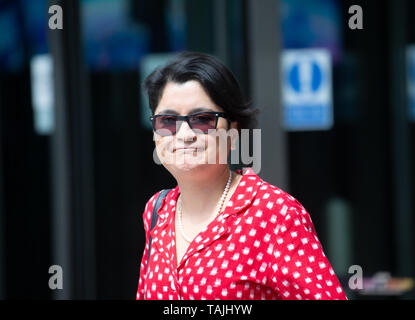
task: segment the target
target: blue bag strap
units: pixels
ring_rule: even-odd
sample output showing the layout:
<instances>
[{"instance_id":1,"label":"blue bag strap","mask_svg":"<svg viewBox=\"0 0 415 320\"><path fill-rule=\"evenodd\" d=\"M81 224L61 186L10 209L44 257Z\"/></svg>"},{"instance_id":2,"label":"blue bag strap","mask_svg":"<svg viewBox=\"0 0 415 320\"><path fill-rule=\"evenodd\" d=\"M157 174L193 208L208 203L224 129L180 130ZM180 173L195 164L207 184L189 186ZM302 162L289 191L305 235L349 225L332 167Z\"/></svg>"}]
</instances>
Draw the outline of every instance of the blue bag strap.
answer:
<instances>
[{"instance_id":1,"label":"blue bag strap","mask_svg":"<svg viewBox=\"0 0 415 320\"><path fill-rule=\"evenodd\" d=\"M157 223L158 217L158 211L162 203L162 201L171 189L163 189L159 194L156 200L153 210L152 214L150 231L148 232L151 232ZM150 257L152 238L150 233L149 239L149 246L147 260L147 267L148 269L148 265ZM145 295L144 293L143 298L143 300Z\"/></svg>"}]
</instances>

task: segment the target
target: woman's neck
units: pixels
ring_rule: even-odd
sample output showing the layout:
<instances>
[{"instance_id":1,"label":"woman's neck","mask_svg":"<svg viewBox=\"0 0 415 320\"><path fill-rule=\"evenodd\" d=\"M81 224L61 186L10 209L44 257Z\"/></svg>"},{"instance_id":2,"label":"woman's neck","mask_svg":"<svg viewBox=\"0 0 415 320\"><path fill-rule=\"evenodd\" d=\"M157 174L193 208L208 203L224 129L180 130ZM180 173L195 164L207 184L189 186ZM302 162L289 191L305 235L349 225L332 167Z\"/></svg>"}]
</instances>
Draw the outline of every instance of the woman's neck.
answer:
<instances>
[{"instance_id":1,"label":"woman's neck","mask_svg":"<svg viewBox=\"0 0 415 320\"><path fill-rule=\"evenodd\" d=\"M184 220L193 225L199 225L204 223L212 217L216 213L218 203L224 191L229 175L229 167L226 166L225 168L221 168L214 172L206 172L203 178L196 180L189 177L187 178L177 179L179 187L182 207L182 215ZM232 172L232 177L227 197L224 199L223 206L225 206L227 201L233 193L242 176Z\"/></svg>"}]
</instances>

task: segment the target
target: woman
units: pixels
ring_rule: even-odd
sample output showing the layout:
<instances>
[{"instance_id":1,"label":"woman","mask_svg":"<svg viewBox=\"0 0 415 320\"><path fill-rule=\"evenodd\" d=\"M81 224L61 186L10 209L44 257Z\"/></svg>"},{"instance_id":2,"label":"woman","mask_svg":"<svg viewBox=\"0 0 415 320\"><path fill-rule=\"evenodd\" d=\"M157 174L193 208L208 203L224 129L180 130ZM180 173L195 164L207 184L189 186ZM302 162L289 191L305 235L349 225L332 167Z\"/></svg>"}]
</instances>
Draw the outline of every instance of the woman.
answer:
<instances>
[{"instance_id":1,"label":"woman","mask_svg":"<svg viewBox=\"0 0 415 320\"><path fill-rule=\"evenodd\" d=\"M224 152L226 158L231 150L236 148L235 139L214 135L218 131L226 132L230 130L238 132L245 128L253 128L256 110L244 102L239 85L229 70L214 57L202 53L183 52L171 63L154 71L144 82L153 115L152 120L157 154L161 162L177 181L177 185L162 201L156 226L150 231L151 215L159 192L152 196L146 204L143 217L146 234L146 244L142 260L136 299L244 299L347 299L331 266L324 254L308 213L298 201L282 190L264 181L249 168L232 172L227 162L219 161ZM147 265L150 232L152 237L151 254ZM225 148L217 147L225 140Z\"/></svg>"}]
</instances>

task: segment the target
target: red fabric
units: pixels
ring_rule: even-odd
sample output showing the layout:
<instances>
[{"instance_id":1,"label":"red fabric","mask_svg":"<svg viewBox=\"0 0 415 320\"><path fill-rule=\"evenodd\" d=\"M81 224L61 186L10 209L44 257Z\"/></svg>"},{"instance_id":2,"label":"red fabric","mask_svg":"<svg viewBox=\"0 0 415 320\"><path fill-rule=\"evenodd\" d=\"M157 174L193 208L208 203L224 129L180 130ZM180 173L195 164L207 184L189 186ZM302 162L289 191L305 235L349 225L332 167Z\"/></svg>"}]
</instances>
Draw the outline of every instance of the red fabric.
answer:
<instances>
[{"instance_id":1,"label":"red fabric","mask_svg":"<svg viewBox=\"0 0 415 320\"><path fill-rule=\"evenodd\" d=\"M145 206L143 217L146 234L146 244L141 263L140 275L136 299L144 299L181 300L193 299L200 300L228 299L239 300L308 299L347 299L317 237L309 214L297 200L279 188L264 181L250 169L244 170L243 176L225 209L192 241L178 266L176 268L175 234L175 205L180 192L178 186L169 192L165 198L159 211L159 220L151 232L152 240L150 262L147 268L147 261L149 230L154 203L159 193L152 196Z\"/></svg>"}]
</instances>

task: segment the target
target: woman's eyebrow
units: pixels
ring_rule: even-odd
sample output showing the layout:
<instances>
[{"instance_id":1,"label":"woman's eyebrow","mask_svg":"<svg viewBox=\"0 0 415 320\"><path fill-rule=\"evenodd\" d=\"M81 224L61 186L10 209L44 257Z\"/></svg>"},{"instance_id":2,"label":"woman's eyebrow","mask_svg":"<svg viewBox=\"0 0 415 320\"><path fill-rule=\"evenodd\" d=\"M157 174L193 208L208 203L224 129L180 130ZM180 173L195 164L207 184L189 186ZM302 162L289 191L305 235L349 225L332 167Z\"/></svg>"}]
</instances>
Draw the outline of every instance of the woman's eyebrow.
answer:
<instances>
[{"instance_id":1,"label":"woman's eyebrow","mask_svg":"<svg viewBox=\"0 0 415 320\"><path fill-rule=\"evenodd\" d=\"M194 109L193 109L187 114L193 114L199 112L207 111L208 112L214 112L216 111L206 107L199 107ZM173 114L178 115L180 114L176 111L172 109L163 109L165 110L161 110L158 114Z\"/></svg>"}]
</instances>

